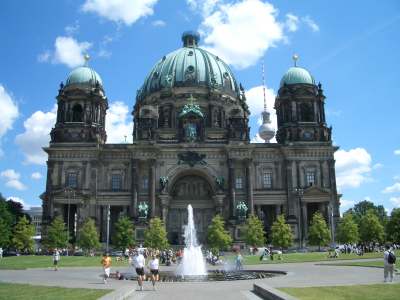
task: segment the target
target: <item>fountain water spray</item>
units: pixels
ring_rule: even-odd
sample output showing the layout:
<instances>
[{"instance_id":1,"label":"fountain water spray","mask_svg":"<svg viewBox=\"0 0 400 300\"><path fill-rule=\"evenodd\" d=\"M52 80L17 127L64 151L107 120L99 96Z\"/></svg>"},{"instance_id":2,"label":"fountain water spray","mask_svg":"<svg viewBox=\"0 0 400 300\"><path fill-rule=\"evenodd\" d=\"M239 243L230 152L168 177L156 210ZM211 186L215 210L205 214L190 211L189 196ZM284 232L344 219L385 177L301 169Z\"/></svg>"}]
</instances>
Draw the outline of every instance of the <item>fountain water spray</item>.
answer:
<instances>
[{"instance_id":1,"label":"fountain water spray","mask_svg":"<svg viewBox=\"0 0 400 300\"><path fill-rule=\"evenodd\" d=\"M188 223L184 230L185 244L184 253L182 262L178 269L178 274L182 276L187 276L185 275L194 276L203 276L207 275L206 267L204 258L201 250L201 246L199 245L197 240L196 231L193 218L193 207L189 204L187 209L188 211Z\"/></svg>"}]
</instances>

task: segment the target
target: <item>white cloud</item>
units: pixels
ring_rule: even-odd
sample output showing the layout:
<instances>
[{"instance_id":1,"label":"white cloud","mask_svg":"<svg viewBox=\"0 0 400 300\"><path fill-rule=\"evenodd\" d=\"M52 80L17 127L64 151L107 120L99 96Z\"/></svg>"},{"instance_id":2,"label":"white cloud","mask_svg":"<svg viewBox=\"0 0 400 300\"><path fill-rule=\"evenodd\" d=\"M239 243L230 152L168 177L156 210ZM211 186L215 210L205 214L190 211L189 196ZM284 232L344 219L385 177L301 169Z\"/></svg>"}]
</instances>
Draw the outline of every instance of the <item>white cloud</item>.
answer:
<instances>
[{"instance_id":1,"label":"white cloud","mask_svg":"<svg viewBox=\"0 0 400 300\"><path fill-rule=\"evenodd\" d=\"M156 20L152 22L152 25L155 27L162 27L166 26L166 22L162 20Z\"/></svg>"},{"instance_id":2,"label":"white cloud","mask_svg":"<svg viewBox=\"0 0 400 300\"><path fill-rule=\"evenodd\" d=\"M380 169L384 166L382 163L377 163L375 164L374 164L372 168L373 170Z\"/></svg>"},{"instance_id":3,"label":"white cloud","mask_svg":"<svg viewBox=\"0 0 400 300\"><path fill-rule=\"evenodd\" d=\"M210 15L204 17L200 27L200 31L204 37L205 49L217 55L230 64L238 68L245 68L255 64L264 54L269 48L284 40L283 25L276 20L277 11L271 4L263 2L259 0L243 0L243 1L227 4L219 4Z\"/></svg>"},{"instance_id":4,"label":"white cloud","mask_svg":"<svg viewBox=\"0 0 400 300\"><path fill-rule=\"evenodd\" d=\"M129 110L128 106L125 103L118 101L111 103L107 112L106 121L107 143L121 143L125 141L125 135L126 137L126 141L130 143L132 142L132 138L133 124Z\"/></svg>"},{"instance_id":5,"label":"white cloud","mask_svg":"<svg viewBox=\"0 0 400 300\"><path fill-rule=\"evenodd\" d=\"M71 36L75 34L79 31L80 27L79 23L78 21L74 21L76 22L72 25L69 25L64 28L65 31L67 35Z\"/></svg>"},{"instance_id":6,"label":"white cloud","mask_svg":"<svg viewBox=\"0 0 400 300\"><path fill-rule=\"evenodd\" d=\"M369 153L363 148L355 148L348 151L343 150L339 150L335 153L336 167L336 177L337 185L339 189L348 188L354 188L358 187L363 183L370 180L371 164L371 157Z\"/></svg>"},{"instance_id":7,"label":"white cloud","mask_svg":"<svg viewBox=\"0 0 400 300\"><path fill-rule=\"evenodd\" d=\"M50 140L50 133L51 129L54 125L56 120L56 116L57 106L55 105L52 110L48 112L38 111L34 112L28 119L24 121L24 125L25 131L21 134L17 135L15 140L17 144L21 149L25 156L25 162L35 164L44 165L47 159L47 154L41 148L47 146Z\"/></svg>"},{"instance_id":8,"label":"white cloud","mask_svg":"<svg viewBox=\"0 0 400 300\"><path fill-rule=\"evenodd\" d=\"M345 208L348 207L353 206L355 205L355 201L351 200L349 200L341 199L340 202L340 206L341 208Z\"/></svg>"},{"instance_id":9,"label":"white cloud","mask_svg":"<svg viewBox=\"0 0 400 300\"><path fill-rule=\"evenodd\" d=\"M119 23L121 22L128 26L133 24L139 19L153 14L153 9L154 5L159 1L157 0L86 0L81 9L85 12L92 12L97 14L109 20Z\"/></svg>"},{"instance_id":10,"label":"white cloud","mask_svg":"<svg viewBox=\"0 0 400 300\"><path fill-rule=\"evenodd\" d=\"M293 32L297 31L299 26L299 18L296 16L290 13L288 13L287 15L286 13L286 18L285 25L288 31Z\"/></svg>"},{"instance_id":11,"label":"white cloud","mask_svg":"<svg viewBox=\"0 0 400 300\"><path fill-rule=\"evenodd\" d=\"M394 151L395 156L396 155L400 155L400 149L398 149Z\"/></svg>"},{"instance_id":12,"label":"white cloud","mask_svg":"<svg viewBox=\"0 0 400 300\"><path fill-rule=\"evenodd\" d=\"M400 182L397 182L392 185L385 188L382 192L383 193L391 193L400 192Z\"/></svg>"},{"instance_id":13,"label":"white cloud","mask_svg":"<svg viewBox=\"0 0 400 300\"><path fill-rule=\"evenodd\" d=\"M51 59L51 52L48 50L44 51L43 53L39 54L37 58L38 62L42 63L47 62L49 62Z\"/></svg>"},{"instance_id":14,"label":"white cloud","mask_svg":"<svg viewBox=\"0 0 400 300\"><path fill-rule=\"evenodd\" d=\"M207 16L211 13L213 12L219 2L220 3L224 1L218 0L186 0L187 4L188 4L190 9L195 12L200 12L203 16Z\"/></svg>"},{"instance_id":15,"label":"white cloud","mask_svg":"<svg viewBox=\"0 0 400 300\"><path fill-rule=\"evenodd\" d=\"M24 210L28 210L33 206L29 204L28 204L22 199L18 197L14 196L11 196L7 198L7 200L11 200L15 202L18 202L22 204Z\"/></svg>"},{"instance_id":16,"label":"white cloud","mask_svg":"<svg viewBox=\"0 0 400 300\"><path fill-rule=\"evenodd\" d=\"M31 178L37 180L41 179L43 176L42 177L41 173L37 172L35 172L31 174Z\"/></svg>"},{"instance_id":17,"label":"white cloud","mask_svg":"<svg viewBox=\"0 0 400 300\"><path fill-rule=\"evenodd\" d=\"M399 207L400 207L400 197L392 197L391 196L390 201L394 206Z\"/></svg>"},{"instance_id":18,"label":"white cloud","mask_svg":"<svg viewBox=\"0 0 400 300\"><path fill-rule=\"evenodd\" d=\"M5 135L8 130L12 129L13 124L19 115L19 112L18 107L16 103L12 98L10 94L6 91L4 87L0 83L0 108L1 106L0 113L0 141L1 143L1 138ZM1 149L0 151L0 155L2 153Z\"/></svg>"},{"instance_id":19,"label":"white cloud","mask_svg":"<svg viewBox=\"0 0 400 300\"><path fill-rule=\"evenodd\" d=\"M73 38L69 37L60 36L56 38L55 45L54 59L53 62L67 65L68 67L73 68L84 64L84 55L87 50L91 47L91 43L87 42L79 42Z\"/></svg>"},{"instance_id":20,"label":"white cloud","mask_svg":"<svg viewBox=\"0 0 400 300\"><path fill-rule=\"evenodd\" d=\"M5 185L8 187L13 188L19 190L24 190L27 188L26 187L20 180L20 174L13 169L8 169L0 173L0 177L1 177L6 181Z\"/></svg>"},{"instance_id":21,"label":"white cloud","mask_svg":"<svg viewBox=\"0 0 400 300\"><path fill-rule=\"evenodd\" d=\"M38 55L38 62L50 62L56 64L64 64L71 68L83 65L84 63L84 54L91 48L92 44L88 42L79 42L72 37L68 36L58 36L55 41L54 47L55 47L54 51L47 50L42 53Z\"/></svg>"},{"instance_id":22,"label":"white cloud","mask_svg":"<svg viewBox=\"0 0 400 300\"><path fill-rule=\"evenodd\" d=\"M263 86L257 86L245 91L246 95L247 103L249 107L251 114L251 119L257 118L257 122L260 126L262 124L262 120L260 116L264 109ZM277 130L277 119L276 112L274 108L273 109L276 95L273 89L266 88L265 93L266 93L267 107L268 112L270 112L270 116L271 124L276 133ZM253 138L251 142L264 142L257 133L255 137ZM275 136L271 141L272 143L276 142Z\"/></svg>"},{"instance_id":23,"label":"white cloud","mask_svg":"<svg viewBox=\"0 0 400 300\"><path fill-rule=\"evenodd\" d=\"M313 19L312 20L310 16L306 16L302 18L302 21L314 32L318 32L320 30L319 27Z\"/></svg>"}]
</instances>

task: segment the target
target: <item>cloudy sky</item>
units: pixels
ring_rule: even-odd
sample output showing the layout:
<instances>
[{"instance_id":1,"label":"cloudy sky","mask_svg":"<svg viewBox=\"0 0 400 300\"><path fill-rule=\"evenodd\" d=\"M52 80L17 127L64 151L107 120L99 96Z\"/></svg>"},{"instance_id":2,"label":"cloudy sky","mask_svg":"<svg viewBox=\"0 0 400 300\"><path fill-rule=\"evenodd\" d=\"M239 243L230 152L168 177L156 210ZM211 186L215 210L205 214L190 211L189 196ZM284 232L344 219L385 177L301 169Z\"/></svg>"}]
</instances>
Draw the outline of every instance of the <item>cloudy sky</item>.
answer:
<instances>
[{"instance_id":1,"label":"cloudy sky","mask_svg":"<svg viewBox=\"0 0 400 300\"><path fill-rule=\"evenodd\" d=\"M7 0L0 3L0 168L0 192L6 197L23 202L26 207L40 205L39 195L45 190L46 155L40 148L48 144L49 132L55 121L55 98L60 82L64 81L71 69L83 64L83 54L89 53L91 57L90 65L101 75L110 104L107 116L108 143L123 142L126 134L131 140L132 122L130 113L134 104L136 91L155 62L166 54L181 46L181 33L186 30L198 30L201 35L201 46L216 54L231 65L238 81L245 87L251 111L252 142L259 141L257 130L263 104L261 72L263 60L265 65L268 106L276 123L272 104L282 76L292 64L291 56L295 53L300 55L299 65L308 69L323 86L326 96L326 111L328 123L333 126L333 142L341 148L335 153L338 188L342 195L342 212L364 198L385 206L389 212L393 207L400 207L400 158L399 101L400 88L398 72L400 47L398 33L400 26L400 1L378 1L326 1L196 0L81 0L37 1Z\"/></svg>"}]
</instances>

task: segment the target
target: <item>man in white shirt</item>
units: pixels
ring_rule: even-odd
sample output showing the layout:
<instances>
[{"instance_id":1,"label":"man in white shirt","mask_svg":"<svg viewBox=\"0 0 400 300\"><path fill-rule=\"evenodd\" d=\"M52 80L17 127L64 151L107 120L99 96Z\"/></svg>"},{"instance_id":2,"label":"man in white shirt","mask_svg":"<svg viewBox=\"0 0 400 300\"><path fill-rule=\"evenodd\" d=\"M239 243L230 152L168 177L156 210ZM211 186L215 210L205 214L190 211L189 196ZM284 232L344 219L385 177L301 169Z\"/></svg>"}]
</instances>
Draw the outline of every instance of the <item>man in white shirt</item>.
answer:
<instances>
[{"instance_id":1,"label":"man in white shirt","mask_svg":"<svg viewBox=\"0 0 400 300\"><path fill-rule=\"evenodd\" d=\"M394 254L391 249L389 245L386 245L386 250L384 253L384 282L388 282L388 276L391 283L393 280L393 275L395 263L395 261L393 261Z\"/></svg>"},{"instance_id":2,"label":"man in white shirt","mask_svg":"<svg viewBox=\"0 0 400 300\"><path fill-rule=\"evenodd\" d=\"M137 278L140 291L144 290L143 289L144 273L145 259L141 251L139 252L135 252L134 256L132 260L132 264L135 269L138 276Z\"/></svg>"},{"instance_id":3,"label":"man in white shirt","mask_svg":"<svg viewBox=\"0 0 400 300\"><path fill-rule=\"evenodd\" d=\"M57 271L58 269L58 263L60 259L60 253L57 248L55 248L53 254L53 260L54 270Z\"/></svg>"},{"instance_id":4,"label":"man in white shirt","mask_svg":"<svg viewBox=\"0 0 400 300\"><path fill-rule=\"evenodd\" d=\"M155 282L159 280L159 260L157 256L153 253L149 262L149 268L151 273L151 277L153 288L154 291L155 289Z\"/></svg>"}]
</instances>

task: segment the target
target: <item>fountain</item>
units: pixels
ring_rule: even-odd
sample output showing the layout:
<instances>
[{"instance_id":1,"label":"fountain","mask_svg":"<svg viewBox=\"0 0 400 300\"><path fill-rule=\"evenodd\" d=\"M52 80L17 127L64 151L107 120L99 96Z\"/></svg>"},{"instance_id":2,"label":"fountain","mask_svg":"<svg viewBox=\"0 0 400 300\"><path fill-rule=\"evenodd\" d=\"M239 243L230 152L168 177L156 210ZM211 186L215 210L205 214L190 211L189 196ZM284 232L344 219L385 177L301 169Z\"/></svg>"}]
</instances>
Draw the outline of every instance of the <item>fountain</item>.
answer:
<instances>
[{"instance_id":1,"label":"fountain","mask_svg":"<svg viewBox=\"0 0 400 300\"><path fill-rule=\"evenodd\" d=\"M201 250L201 246L198 243L196 233L196 229L194 224L193 215L193 208L189 203L188 208L188 223L185 229L184 233L185 241L185 245L183 257L182 262L177 271L177 274L183 276L206 276L207 272L204 258Z\"/></svg>"}]
</instances>

